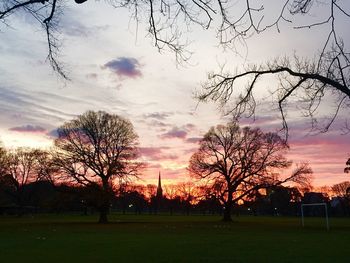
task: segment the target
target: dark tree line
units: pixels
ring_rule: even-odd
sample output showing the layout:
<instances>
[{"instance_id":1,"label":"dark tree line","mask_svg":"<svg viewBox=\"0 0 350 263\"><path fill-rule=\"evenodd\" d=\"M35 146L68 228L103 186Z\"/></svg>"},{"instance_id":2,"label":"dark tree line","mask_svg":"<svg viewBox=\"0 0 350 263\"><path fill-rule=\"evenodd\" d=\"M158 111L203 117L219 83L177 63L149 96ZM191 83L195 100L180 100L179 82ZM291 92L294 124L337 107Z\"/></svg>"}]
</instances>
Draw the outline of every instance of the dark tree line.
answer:
<instances>
[{"instance_id":1,"label":"dark tree line","mask_svg":"<svg viewBox=\"0 0 350 263\"><path fill-rule=\"evenodd\" d=\"M15 191L8 182L0 181L0 215L8 214L19 215L41 213L75 213L83 215L88 215L99 214L98 205L98 199L94 196L95 192L86 187L80 187L63 184L56 186L47 181L37 181L24 186L22 192L23 199L21 207L16 205L17 199L14 198ZM157 200L155 194L149 197L147 192L143 192L147 186L130 184L123 192L116 191L111 200L110 212L126 214L179 215L224 215L225 211L219 197L212 194L212 189L208 187L198 187L192 197L192 201L188 202L185 195L177 194L171 197L166 193L161 200ZM233 205L231 213L234 215L264 215L287 216L296 216L300 215L300 207L301 203L313 203L326 202L329 208L330 214L334 216L350 216L350 193L342 195L340 194L330 199L326 194L317 192L307 192L303 194L297 187L272 186L267 189L261 190L254 193L247 197L244 202ZM324 211L317 208L311 208L304 212L308 215L321 216Z\"/></svg>"},{"instance_id":2,"label":"dark tree line","mask_svg":"<svg viewBox=\"0 0 350 263\"><path fill-rule=\"evenodd\" d=\"M137 177L144 164L138 161L137 136L130 121L119 116L100 111L98 112L88 111L58 128L58 136L54 143L54 147L49 151L27 148L20 148L10 151L0 146L0 206L4 209L13 207L19 211L41 209L54 212L84 209L84 214L90 209L98 212L100 224L108 222L108 213L112 207L120 211L140 213L146 210L150 213L167 212L171 214L181 211L187 215L194 211L206 213L222 213L225 220L230 221L234 210L249 206L253 208L261 202L269 206L274 205L282 212L282 205L275 205L278 199L285 200L284 203L299 202L301 196L295 188L286 187L285 183L293 184L301 189L310 188L311 170L306 163L297 165L288 175L282 171L293 164L284 157L289 145L275 133L265 133L257 128L241 127L235 122L213 127L205 134L199 145L199 149L190 158L189 171L195 179L201 179L199 185L192 182L187 182L164 186L164 192L151 185L143 186L137 185L132 181ZM348 188L345 183L333 186L333 191L344 200L348 197Z\"/></svg>"}]
</instances>

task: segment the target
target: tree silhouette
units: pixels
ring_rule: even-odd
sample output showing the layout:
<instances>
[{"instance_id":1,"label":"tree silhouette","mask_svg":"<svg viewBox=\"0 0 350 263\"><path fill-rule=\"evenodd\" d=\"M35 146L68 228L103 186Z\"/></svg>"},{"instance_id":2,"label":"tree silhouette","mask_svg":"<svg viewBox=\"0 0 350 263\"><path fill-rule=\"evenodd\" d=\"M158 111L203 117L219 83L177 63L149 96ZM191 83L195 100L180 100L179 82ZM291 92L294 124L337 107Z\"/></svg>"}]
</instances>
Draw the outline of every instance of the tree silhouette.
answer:
<instances>
[{"instance_id":1,"label":"tree silhouette","mask_svg":"<svg viewBox=\"0 0 350 263\"><path fill-rule=\"evenodd\" d=\"M350 188L350 183L349 181L345 181L337 184L334 184L331 188L334 194L339 197L349 197L348 189Z\"/></svg>"},{"instance_id":2,"label":"tree silhouette","mask_svg":"<svg viewBox=\"0 0 350 263\"><path fill-rule=\"evenodd\" d=\"M21 147L7 152L6 165L7 165L5 174L8 178L8 181L14 191L13 193L15 201L18 206L22 207L24 202L23 193L24 188L27 184L35 182L41 178L38 176L39 172L39 164L44 152L38 149L24 148Z\"/></svg>"},{"instance_id":3,"label":"tree silhouette","mask_svg":"<svg viewBox=\"0 0 350 263\"><path fill-rule=\"evenodd\" d=\"M182 182L177 185L177 186L182 200L184 204L186 210L186 214L188 215L190 214L191 202L193 202L195 199L195 195L196 185L192 182Z\"/></svg>"},{"instance_id":4,"label":"tree silhouette","mask_svg":"<svg viewBox=\"0 0 350 263\"><path fill-rule=\"evenodd\" d=\"M254 65L247 68L236 74L222 73L209 75L209 80L203 85L203 90L198 96L199 100L203 101L212 100L220 103L224 108L233 100L233 105L224 110L226 114L232 114L236 119L243 116L250 117L255 115L256 111L257 99L253 96L259 80L268 75L276 75L280 82L272 97L277 104L282 118L282 127L285 132L286 138L288 138L288 123L286 117L286 110L288 102L293 102L297 101L304 115L311 118L311 129L326 132L334 122L342 109L348 109L350 101L350 70L350 56L344 51L335 49L322 55L318 61L312 61L295 57L294 60L289 58L279 58L262 65ZM317 117L319 108L322 103L327 97L332 99L334 106L327 118L320 121ZM238 84L241 81L246 81L246 87L241 89ZM345 121L345 128L349 131L349 125Z\"/></svg>"},{"instance_id":5,"label":"tree silhouette","mask_svg":"<svg viewBox=\"0 0 350 263\"><path fill-rule=\"evenodd\" d=\"M240 200L261 188L266 188L273 185L280 185L289 181L300 183L307 183L311 174L311 170L306 163L298 167L286 178L279 177L278 170L291 167L291 162L286 159L283 155L289 146L275 133L264 133L259 129L253 129L246 127L241 129L236 122L232 122L225 125L219 125L210 129L204 136L200 143L200 148L192 156L190 160L189 171L194 177L211 181L215 187L220 193L220 200L224 206L224 221L231 221L231 209L234 203Z\"/></svg>"},{"instance_id":6,"label":"tree silhouette","mask_svg":"<svg viewBox=\"0 0 350 263\"><path fill-rule=\"evenodd\" d=\"M7 173L8 161L8 157L6 149L3 147L1 141L0 144L0 177L6 175Z\"/></svg>"},{"instance_id":7,"label":"tree silhouette","mask_svg":"<svg viewBox=\"0 0 350 263\"><path fill-rule=\"evenodd\" d=\"M236 33L234 37L238 36L246 38L255 33L261 33L275 26L280 31L279 24L286 23L292 25L294 29L312 29L316 30L320 27L327 28L325 40L320 50L315 54L313 59L299 57L298 52L292 57L279 57L269 60L269 62L226 71L222 68L221 72L209 74L208 81L204 83L202 91L197 95L201 101L211 100L219 103L226 114L232 114L237 118L242 116L251 117L255 115L258 101L254 93L259 87L259 81L266 80L273 75L279 83L278 87L272 90L272 98L280 112L282 123L282 127L285 132L286 138L288 138L288 123L286 117L288 102L297 102L299 108L305 116L311 118L311 129L323 132L327 131L337 118L340 111L344 109L348 110L350 99L350 56L348 43L342 37L341 21L350 19L350 11L345 8L346 4L342 1L332 0L321 2L310 0L294 0L292 1L284 1L280 13L273 23L263 26L264 16L255 16L251 13L263 12L263 5L260 9L246 8L249 19L246 26L241 35ZM328 12L324 15L312 20L310 15L305 20L305 15L311 12L316 12L321 5ZM329 111L326 119L319 111L320 106L325 101L333 106ZM345 121L346 132L350 131L349 124ZM321 43L315 43L316 47Z\"/></svg>"},{"instance_id":8,"label":"tree silhouette","mask_svg":"<svg viewBox=\"0 0 350 263\"><path fill-rule=\"evenodd\" d=\"M104 223L109 222L107 216L113 195L112 184L116 181L120 183L127 181L132 176L136 176L142 164L136 161L137 155L137 136L131 123L127 120L117 115L111 114L101 111L97 112L89 111L62 125L58 130L58 138L54 141L57 151L55 155L54 162L60 169L61 175L60 179L65 180L70 183L88 187L91 191L91 194L95 196L96 205L100 213L99 222Z\"/></svg>"},{"instance_id":9,"label":"tree silhouette","mask_svg":"<svg viewBox=\"0 0 350 263\"><path fill-rule=\"evenodd\" d=\"M350 158L349 158L346 163L346 167L344 169L345 174L346 173L350 173Z\"/></svg>"}]
</instances>

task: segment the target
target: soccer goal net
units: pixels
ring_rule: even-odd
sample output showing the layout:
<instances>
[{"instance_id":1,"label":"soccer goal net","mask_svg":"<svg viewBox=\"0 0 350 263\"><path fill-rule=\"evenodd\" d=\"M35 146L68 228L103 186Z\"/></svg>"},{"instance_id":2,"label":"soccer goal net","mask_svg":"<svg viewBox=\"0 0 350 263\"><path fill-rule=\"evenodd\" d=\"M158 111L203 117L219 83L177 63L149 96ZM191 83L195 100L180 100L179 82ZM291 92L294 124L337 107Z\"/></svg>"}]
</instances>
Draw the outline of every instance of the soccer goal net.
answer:
<instances>
[{"instance_id":1,"label":"soccer goal net","mask_svg":"<svg viewBox=\"0 0 350 263\"><path fill-rule=\"evenodd\" d=\"M328 215L327 204L325 203L312 203L310 204L301 204L301 209L302 225L304 228L305 224L305 217L307 214L305 210L306 208L319 207L324 210L325 221L327 230L329 230L330 226L329 225L329 219ZM318 215L319 217L319 214Z\"/></svg>"}]
</instances>

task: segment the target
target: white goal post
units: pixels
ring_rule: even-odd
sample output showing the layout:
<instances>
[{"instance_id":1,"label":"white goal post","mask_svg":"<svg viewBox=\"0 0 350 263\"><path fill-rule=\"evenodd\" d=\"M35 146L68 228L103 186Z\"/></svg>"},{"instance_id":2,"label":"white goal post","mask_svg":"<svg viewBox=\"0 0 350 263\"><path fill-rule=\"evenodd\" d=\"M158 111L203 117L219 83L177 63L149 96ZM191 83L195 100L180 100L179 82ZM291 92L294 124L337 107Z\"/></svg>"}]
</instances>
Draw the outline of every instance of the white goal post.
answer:
<instances>
[{"instance_id":1,"label":"white goal post","mask_svg":"<svg viewBox=\"0 0 350 263\"><path fill-rule=\"evenodd\" d=\"M302 224L303 228L305 226L304 219L304 207L307 206L324 206L325 210L326 224L327 229L328 231L330 227L329 226L329 220L328 215L327 204L325 203L311 203L309 204L301 204L301 212L302 220Z\"/></svg>"}]
</instances>

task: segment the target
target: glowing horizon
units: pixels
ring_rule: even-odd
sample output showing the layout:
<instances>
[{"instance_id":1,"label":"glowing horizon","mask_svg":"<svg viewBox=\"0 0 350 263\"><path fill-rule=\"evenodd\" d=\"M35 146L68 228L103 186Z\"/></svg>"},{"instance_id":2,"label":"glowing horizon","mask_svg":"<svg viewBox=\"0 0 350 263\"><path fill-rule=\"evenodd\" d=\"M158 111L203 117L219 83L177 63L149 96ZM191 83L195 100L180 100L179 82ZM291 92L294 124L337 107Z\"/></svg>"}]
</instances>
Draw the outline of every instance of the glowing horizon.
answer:
<instances>
[{"instance_id":1,"label":"glowing horizon","mask_svg":"<svg viewBox=\"0 0 350 263\"><path fill-rule=\"evenodd\" d=\"M203 134L197 134L185 135L186 129L174 129L157 137L163 137L164 145L152 146L145 147L141 142L139 146L141 155L141 160L146 163L146 167L140 172L141 176L137 182L143 184L157 184L158 176L159 171L162 175L162 180L164 184L172 184L192 180L188 173L187 168L190 157L199 146L198 141ZM290 146L291 150L287 153L287 157L295 164L305 161L309 162L314 172L313 186L318 187L327 185L329 186L344 181L348 181L348 174L343 173L345 162L347 157L341 158L349 148L348 144L344 143L342 138L325 133L317 136L302 136L297 140L291 139ZM49 149L53 144L53 137L48 136L48 132L44 130L37 132L31 129L27 130L22 128L8 133L2 133L1 140L6 148L25 147L40 148ZM168 141L174 146L166 146ZM192 129L193 125L187 125Z\"/></svg>"}]
</instances>

